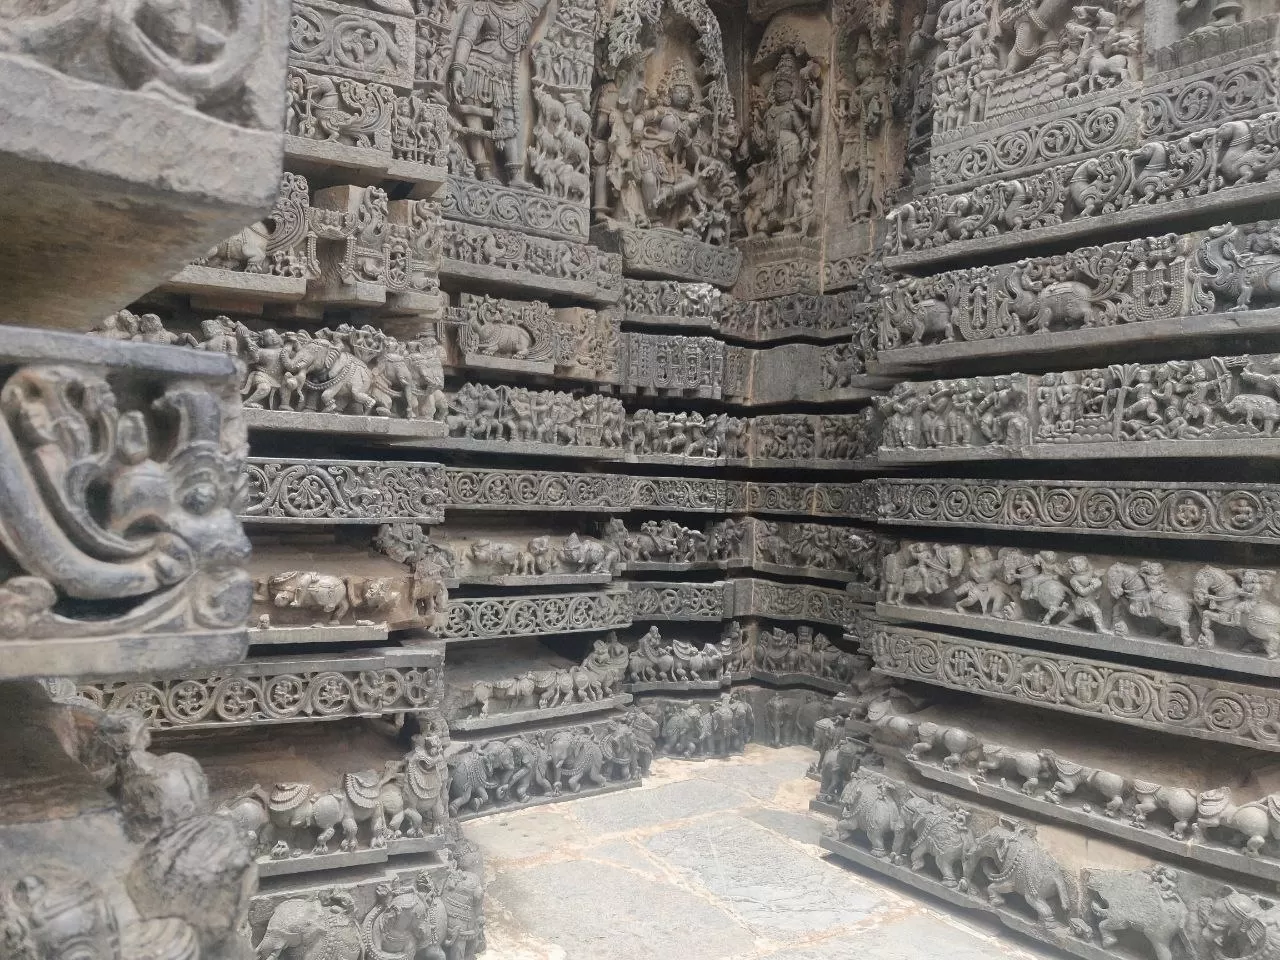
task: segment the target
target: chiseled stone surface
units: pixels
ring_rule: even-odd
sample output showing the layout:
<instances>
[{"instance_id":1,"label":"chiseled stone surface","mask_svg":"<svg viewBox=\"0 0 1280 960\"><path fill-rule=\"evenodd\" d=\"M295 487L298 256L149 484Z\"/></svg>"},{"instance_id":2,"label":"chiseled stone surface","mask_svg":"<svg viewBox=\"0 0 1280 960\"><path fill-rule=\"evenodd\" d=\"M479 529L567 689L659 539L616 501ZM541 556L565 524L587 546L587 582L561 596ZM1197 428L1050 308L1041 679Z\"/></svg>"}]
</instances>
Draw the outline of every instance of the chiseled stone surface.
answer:
<instances>
[{"instance_id":1,"label":"chiseled stone surface","mask_svg":"<svg viewBox=\"0 0 1280 960\"><path fill-rule=\"evenodd\" d=\"M467 825L467 835L483 849L486 864L487 960L645 960L678 956L695 960L848 960L922 960L945 954L951 960L1028 960L1043 956L994 937L986 928L964 924L922 902L826 860L817 846L818 823L805 810L818 785L804 776L813 754L802 747L775 749L750 746L744 756L699 762L658 759L643 788L490 817Z\"/></svg>"}]
</instances>

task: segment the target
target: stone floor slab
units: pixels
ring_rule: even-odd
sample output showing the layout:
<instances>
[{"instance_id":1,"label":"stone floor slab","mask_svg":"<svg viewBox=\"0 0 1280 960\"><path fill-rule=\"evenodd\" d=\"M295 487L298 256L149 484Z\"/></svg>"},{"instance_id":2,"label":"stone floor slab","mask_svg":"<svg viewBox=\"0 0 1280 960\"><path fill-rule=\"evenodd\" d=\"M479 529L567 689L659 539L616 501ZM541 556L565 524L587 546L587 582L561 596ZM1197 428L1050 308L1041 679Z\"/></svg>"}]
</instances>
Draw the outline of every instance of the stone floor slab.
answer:
<instances>
[{"instance_id":1,"label":"stone floor slab","mask_svg":"<svg viewBox=\"0 0 1280 960\"><path fill-rule=\"evenodd\" d=\"M857 924L888 904L890 897L878 898L874 891L833 864L825 864L784 838L740 816L721 816L709 821L688 824L651 836L645 843L647 850L673 865L683 875L729 907L760 935L783 941L791 941Z\"/></svg>"},{"instance_id":2,"label":"stone floor slab","mask_svg":"<svg viewBox=\"0 0 1280 960\"><path fill-rule=\"evenodd\" d=\"M553 944L560 960L640 960L679 957L683 960L715 960L746 957L756 950L752 933L726 910L671 883L650 880L624 869L586 860L573 860L495 872L486 892L508 926L522 932L527 943L507 932L502 956L495 950L485 960L511 960L523 951L525 956L540 956L539 945Z\"/></svg>"},{"instance_id":3,"label":"stone floor slab","mask_svg":"<svg viewBox=\"0 0 1280 960\"><path fill-rule=\"evenodd\" d=\"M733 809L749 801L747 795L723 783L712 783L702 779L684 779L677 781L575 801L564 807L583 825L598 834L640 830L700 815Z\"/></svg>"}]
</instances>

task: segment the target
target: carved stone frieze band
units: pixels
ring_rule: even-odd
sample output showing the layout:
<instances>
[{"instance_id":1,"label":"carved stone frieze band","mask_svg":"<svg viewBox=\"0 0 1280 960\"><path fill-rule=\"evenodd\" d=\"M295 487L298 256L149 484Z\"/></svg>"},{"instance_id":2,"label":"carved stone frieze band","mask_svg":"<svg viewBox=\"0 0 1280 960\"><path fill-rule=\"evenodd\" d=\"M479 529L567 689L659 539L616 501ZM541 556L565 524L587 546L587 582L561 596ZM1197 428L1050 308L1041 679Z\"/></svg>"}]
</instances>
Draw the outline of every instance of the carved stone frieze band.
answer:
<instances>
[{"instance_id":1,"label":"carved stone frieze band","mask_svg":"<svg viewBox=\"0 0 1280 960\"><path fill-rule=\"evenodd\" d=\"M1268 842L1278 820L1277 799L1272 793L1252 800L1237 795L1225 784L1206 788L1180 783L1159 783L1072 760L1047 747L1036 749L1013 746L977 734L965 727L885 713L872 721L879 739L901 746L911 767L924 778L1028 810L1051 820L1061 820L1168 854L1185 855L1248 876L1273 881L1280 877L1280 864Z\"/></svg>"},{"instance_id":2,"label":"carved stone frieze band","mask_svg":"<svg viewBox=\"0 0 1280 960\"><path fill-rule=\"evenodd\" d=\"M1013 481L1001 480L880 478L866 481L854 488L866 498L867 518L890 524L993 528L1151 537L1227 540L1260 543L1280 543L1280 487L1264 484L1169 483L1125 481Z\"/></svg>"},{"instance_id":3,"label":"carved stone frieze band","mask_svg":"<svg viewBox=\"0 0 1280 960\"><path fill-rule=\"evenodd\" d=\"M877 671L892 676L1067 713L1096 716L1116 722L1197 738L1252 747L1267 751L1280 751L1280 698L1273 689L1027 650L897 626L864 623L864 648L872 655Z\"/></svg>"},{"instance_id":4,"label":"carved stone frieze band","mask_svg":"<svg viewBox=\"0 0 1280 960\"><path fill-rule=\"evenodd\" d=\"M1168 457L1229 456L1271 456L1276 428L1280 423L1280 359L1273 355L1247 355L1149 364L1117 363L1105 368L1033 375L1016 374L899 384L876 402L884 420L878 459L885 463L974 459L1055 459L1126 456Z\"/></svg>"},{"instance_id":5,"label":"carved stone frieze band","mask_svg":"<svg viewBox=\"0 0 1280 960\"><path fill-rule=\"evenodd\" d=\"M221 668L217 673L204 675L189 671L177 675L126 680L85 681L77 686L77 693L107 710L129 710L142 715L153 730L202 730L406 714L433 713L441 708L443 654L437 650L398 648L352 656L254 660Z\"/></svg>"},{"instance_id":6,"label":"carved stone frieze band","mask_svg":"<svg viewBox=\"0 0 1280 960\"><path fill-rule=\"evenodd\" d=\"M245 494L240 509L241 520L259 520L293 524L371 524L400 521L428 524L443 522L447 504L451 509L454 502L446 468L434 463L248 458L244 475Z\"/></svg>"},{"instance_id":7,"label":"carved stone frieze band","mask_svg":"<svg viewBox=\"0 0 1280 960\"><path fill-rule=\"evenodd\" d=\"M628 626L632 619L632 604L627 590L613 590L604 592L455 598L448 603L446 623L435 632L442 640L457 641L612 630Z\"/></svg>"},{"instance_id":8,"label":"carved stone frieze band","mask_svg":"<svg viewBox=\"0 0 1280 960\"><path fill-rule=\"evenodd\" d=\"M1011 249L1025 243L1060 241L1124 224L1128 228L1169 218L1229 209L1273 198L1276 189L1272 172L1280 168L1280 113L1270 113L1254 119L1229 122L1206 134L1199 132L1166 140L1154 139L1136 149L1109 151L1095 158L1055 166L1037 174L989 184L953 196L935 194L899 206L890 213L890 228L886 243L886 265L892 269L915 268L975 252Z\"/></svg>"},{"instance_id":9,"label":"carved stone frieze band","mask_svg":"<svg viewBox=\"0 0 1280 960\"><path fill-rule=\"evenodd\" d=\"M617 255L603 252L596 247L579 242L538 237L507 229L446 221L442 228L442 257L439 274L443 280L459 284L483 283L529 295L575 296L593 303L608 304L617 301L621 294L621 260Z\"/></svg>"}]
</instances>

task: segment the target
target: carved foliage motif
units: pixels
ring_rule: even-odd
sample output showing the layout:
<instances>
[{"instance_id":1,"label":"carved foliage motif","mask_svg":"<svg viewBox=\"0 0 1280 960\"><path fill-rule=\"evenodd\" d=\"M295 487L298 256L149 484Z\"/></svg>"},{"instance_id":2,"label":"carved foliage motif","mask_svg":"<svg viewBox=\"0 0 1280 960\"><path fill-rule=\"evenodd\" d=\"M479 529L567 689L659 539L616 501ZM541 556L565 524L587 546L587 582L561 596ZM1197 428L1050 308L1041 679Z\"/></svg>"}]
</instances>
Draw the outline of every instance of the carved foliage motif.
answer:
<instances>
[{"instance_id":1,"label":"carved foliage motif","mask_svg":"<svg viewBox=\"0 0 1280 960\"><path fill-rule=\"evenodd\" d=\"M444 639L461 640L605 630L627 626L632 620L628 592L616 592L454 599L449 602L447 624L436 633Z\"/></svg>"},{"instance_id":2,"label":"carved foliage motif","mask_svg":"<svg viewBox=\"0 0 1280 960\"><path fill-rule=\"evenodd\" d=\"M882 522L952 526L956 525L1225 539L1270 542L1280 539L1280 488L1258 484L1176 484L1121 482L926 480L875 479L862 484L875 494L875 517Z\"/></svg>"},{"instance_id":3,"label":"carved foliage motif","mask_svg":"<svg viewBox=\"0 0 1280 960\"><path fill-rule=\"evenodd\" d=\"M1269 689L1043 653L1019 651L1002 646L895 627L872 629L870 646L878 671L894 676L1071 713L1099 716L1117 722L1274 751L1280 749L1280 702Z\"/></svg>"},{"instance_id":4,"label":"carved foliage motif","mask_svg":"<svg viewBox=\"0 0 1280 960\"><path fill-rule=\"evenodd\" d=\"M377 717L394 713L418 713L438 709L440 698L438 665L432 666L359 670L309 669L304 661L276 671L266 662L253 674L196 676L150 681L114 681L81 685L77 692L108 710L130 710L145 717L149 726L156 729L209 729L238 725L339 719L356 716Z\"/></svg>"},{"instance_id":5,"label":"carved foliage motif","mask_svg":"<svg viewBox=\"0 0 1280 960\"><path fill-rule=\"evenodd\" d=\"M571 510L609 510L622 508L631 502L631 478L614 475L467 469L458 467L446 467L444 473L447 509L488 508L531 508Z\"/></svg>"},{"instance_id":6,"label":"carved foliage motif","mask_svg":"<svg viewBox=\"0 0 1280 960\"><path fill-rule=\"evenodd\" d=\"M295 461L252 457L245 468L245 495L241 519L264 519L322 523L372 523L402 520L424 523L442 523L449 496L444 468L432 463L391 463L351 461Z\"/></svg>"}]
</instances>

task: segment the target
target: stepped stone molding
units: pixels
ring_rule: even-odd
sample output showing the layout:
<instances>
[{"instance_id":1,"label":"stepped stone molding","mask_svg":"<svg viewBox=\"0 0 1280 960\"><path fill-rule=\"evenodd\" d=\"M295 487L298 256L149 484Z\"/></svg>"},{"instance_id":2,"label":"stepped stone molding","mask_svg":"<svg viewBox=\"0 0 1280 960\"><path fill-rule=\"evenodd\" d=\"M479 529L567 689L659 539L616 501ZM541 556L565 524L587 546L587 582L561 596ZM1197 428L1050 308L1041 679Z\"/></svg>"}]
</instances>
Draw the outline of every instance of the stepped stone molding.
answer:
<instances>
[{"instance_id":1,"label":"stepped stone molding","mask_svg":"<svg viewBox=\"0 0 1280 960\"><path fill-rule=\"evenodd\" d=\"M923 278L904 278L886 286L876 306L878 371L945 360L1121 345L1158 338L1274 330L1280 323L1280 286L1270 280L1271 270L1280 263L1280 244L1269 222L1224 225L1193 234L1160 236L1079 249L1063 255L1022 260L1014 264L970 268Z\"/></svg>"},{"instance_id":2,"label":"stepped stone molding","mask_svg":"<svg viewBox=\"0 0 1280 960\"><path fill-rule=\"evenodd\" d=\"M1004 646L903 627L878 625L865 628L870 636L862 643L871 653L877 670L886 675L1067 713L1095 716L1120 723L1201 739L1236 744L1272 752L1280 750L1280 699L1272 689L1049 653L1017 650Z\"/></svg>"},{"instance_id":3,"label":"stepped stone molding","mask_svg":"<svg viewBox=\"0 0 1280 960\"><path fill-rule=\"evenodd\" d=\"M632 621L631 604L628 592L623 589L603 592L455 598L448 603L446 623L435 631L438 638L450 641L464 641L495 638L613 630L628 626Z\"/></svg>"},{"instance_id":4,"label":"stepped stone molding","mask_svg":"<svg viewBox=\"0 0 1280 960\"><path fill-rule=\"evenodd\" d=\"M276 302L298 302L298 312L327 306L381 307L392 313L433 314L439 313L438 280L442 224L437 203L426 199L392 199L382 187L345 185L318 188L309 196L309 182L299 174L285 173L281 182L281 192L269 217L223 240L163 285L165 291L190 294L199 306L228 304L232 310Z\"/></svg>"},{"instance_id":5,"label":"stepped stone molding","mask_svg":"<svg viewBox=\"0 0 1280 960\"><path fill-rule=\"evenodd\" d=\"M1124 481L1010 481L1000 480L879 478L862 482L856 489L867 496L868 515L885 524L971 527L1132 536L1269 543L1280 541L1280 487L1266 484L1169 483Z\"/></svg>"},{"instance_id":6,"label":"stepped stone molding","mask_svg":"<svg viewBox=\"0 0 1280 960\"><path fill-rule=\"evenodd\" d=\"M436 714L441 709L443 656L441 651L397 648L339 657L319 657L256 659L221 668L217 673L202 676L193 671L128 680L90 680L78 684L76 693L106 710L130 710L143 716L151 730L208 730L407 714Z\"/></svg>"},{"instance_id":7,"label":"stepped stone molding","mask_svg":"<svg viewBox=\"0 0 1280 960\"><path fill-rule=\"evenodd\" d=\"M865 765L855 772L843 794L838 822L820 839L821 846L839 857L940 898L954 906L990 914L1004 926L1085 960L1170 960L1175 943L1199 951L1202 944L1232 943L1251 922L1258 942L1270 945L1277 937L1271 901L1242 885L1224 887L1220 880L1157 860L1139 869L1081 868L1064 863L1058 845L1071 838L1056 838L1053 846L1040 840L1038 824L1010 818L999 811L923 790Z\"/></svg>"},{"instance_id":8,"label":"stepped stone molding","mask_svg":"<svg viewBox=\"0 0 1280 960\"><path fill-rule=\"evenodd\" d=\"M654 737L642 715L638 720L632 710L619 719L609 719L574 725L574 729L544 730L464 743L455 742L449 756L451 811L462 821L490 814L603 793L638 785L647 774L654 755ZM557 761L558 757L579 757L572 765Z\"/></svg>"},{"instance_id":9,"label":"stepped stone molding","mask_svg":"<svg viewBox=\"0 0 1280 960\"><path fill-rule=\"evenodd\" d=\"M1280 875L1280 862L1270 836L1280 822L1280 799L1273 794L1239 801L1226 785L1206 789L1136 779L1129 774L1091 767L1068 759L1049 749L1023 749L984 738L963 727L887 714L873 722L879 738L902 745L911 768L922 777L983 797L1021 808L1046 819L1064 821L1164 853L1190 857L1210 865L1273 883Z\"/></svg>"},{"instance_id":10,"label":"stepped stone molding","mask_svg":"<svg viewBox=\"0 0 1280 960\"><path fill-rule=\"evenodd\" d=\"M611 251L621 258L621 269L628 277L645 278L666 278L727 288L732 287L738 279L744 257L736 246L713 245L668 229L594 228L590 237L600 248Z\"/></svg>"},{"instance_id":11,"label":"stepped stone molding","mask_svg":"<svg viewBox=\"0 0 1280 960\"><path fill-rule=\"evenodd\" d=\"M1019 548L905 541L895 552L885 555L881 615L1098 649L1257 675L1280 676L1280 606L1274 589L1278 571L1268 568L1243 568L1086 554L1059 555L1056 551L1025 552Z\"/></svg>"},{"instance_id":12,"label":"stepped stone molding","mask_svg":"<svg viewBox=\"0 0 1280 960\"><path fill-rule=\"evenodd\" d=\"M954 196L932 195L899 206L891 212L885 263L889 269L912 269L979 252L989 253L1026 244L1064 241L1122 225L1128 229L1158 221L1233 209L1275 198L1273 171L1280 168L1280 113L1270 113L1254 119L1225 124L1212 135L1193 134L1167 140L1151 140L1138 149L1110 151L1096 158L1056 166L1037 174L985 185Z\"/></svg>"},{"instance_id":13,"label":"stepped stone molding","mask_svg":"<svg viewBox=\"0 0 1280 960\"><path fill-rule=\"evenodd\" d=\"M8 578L1 582L0 677L7 679L55 674L112 673L151 668L206 667L242 657L253 584L245 568L250 546L234 513L246 447L229 359L146 344L126 345L75 335L6 326L0 353L0 442L7 467L0 481L0 551Z\"/></svg>"},{"instance_id":14,"label":"stepped stone molding","mask_svg":"<svg viewBox=\"0 0 1280 960\"><path fill-rule=\"evenodd\" d=\"M491 285L496 289L507 289L524 295L567 296L579 297L593 303L606 304L616 302L621 295L621 259L615 254L606 253L588 244L533 236L511 230L445 221L441 229L442 241L440 276L445 283Z\"/></svg>"},{"instance_id":15,"label":"stepped stone molding","mask_svg":"<svg viewBox=\"0 0 1280 960\"><path fill-rule=\"evenodd\" d=\"M877 460L886 463L987 459L1067 459L1103 457L1273 457L1276 425L1280 424L1280 358L1274 355L1246 355L1148 364L1114 364L1107 368L1036 375L1015 374L900 384L876 402L884 421Z\"/></svg>"},{"instance_id":16,"label":"stepped stone molding","mask_svg":"<svg viewBox=\"0 0 1280 960\"><path fill-rule=\"evenodd\" d=\"M297 460L252 457L247 461L243 476L245 492L240 511L241 521L267 521L292 524L368 524L400 521L432 524L444 521L446 505L452 506L453 500L448 469L435 463L322 460Z\"/></svg>"}]
</instances>

